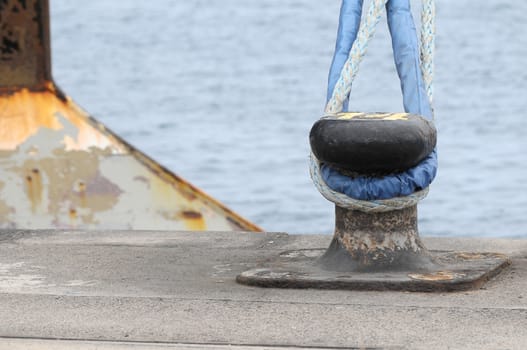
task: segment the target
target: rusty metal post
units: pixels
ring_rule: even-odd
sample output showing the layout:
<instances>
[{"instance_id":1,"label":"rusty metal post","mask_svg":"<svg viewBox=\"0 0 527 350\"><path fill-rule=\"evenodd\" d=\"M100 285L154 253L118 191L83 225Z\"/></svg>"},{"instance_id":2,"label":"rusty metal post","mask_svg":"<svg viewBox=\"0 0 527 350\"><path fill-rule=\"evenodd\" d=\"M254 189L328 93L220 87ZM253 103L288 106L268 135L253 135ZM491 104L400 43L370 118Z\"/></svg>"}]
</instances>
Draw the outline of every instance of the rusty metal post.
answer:
<instances>
[{"instance_id":1,"label":"rusty metal post","mask_svg":"<svg viewBox=\"0 0 527 350\"><path fill-rule=\"evenodd\" d=\"M405 209L371 214L337 207L335 233L328 249L302 249L281 252L274 260L267 259L258 263L256 268L246 271L237 276L237 282L252 286L271 288L300 288L392 291L433 292L444 292L468 290L478 288L505 268L510 265L509 257L495 253L428 251L419 237L417 226L417 214L416 205Z\"/></svg>"},{"instance_id":2,"label":"rusty metal post","mask_svg":"<svg viewBox=\"0 0 527 350\"><path fill-rule=\"evenodd\" d=\"M46 82L51 81L50 30L49 25L49 0L0 0L0 89L14 90L23 87L35 89L43 88Z\"/></svg>"},{"instance_id":3,"label":"rusty metal post","mask_svg":"<svg viewBox=\"0 0 527 350\"><path fill-rule=\"evenodd\" d=\"M336 206L336 223L334 237L327 251L321 257L319 262L325 269L337 271L358 271L362 272L408 270L429 270L437 265L419 237L417 219L417 205L405 209L379 213L366 213L356 210L350 210Z\"/></svg>"}]
</instances>

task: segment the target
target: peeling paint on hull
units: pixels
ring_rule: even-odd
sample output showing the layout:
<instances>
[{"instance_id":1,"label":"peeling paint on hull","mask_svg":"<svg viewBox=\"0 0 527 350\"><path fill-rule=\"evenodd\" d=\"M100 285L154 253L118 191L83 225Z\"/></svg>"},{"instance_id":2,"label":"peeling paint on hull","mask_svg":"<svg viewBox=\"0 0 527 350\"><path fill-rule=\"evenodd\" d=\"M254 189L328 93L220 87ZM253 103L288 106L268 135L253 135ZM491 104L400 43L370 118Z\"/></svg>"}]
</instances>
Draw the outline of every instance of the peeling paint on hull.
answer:
<instances>
[{"instance_id":1,"label":"peeling paint on hull","mask_svg":"<svg viewBox=\"0 0 527 350\"><path fill-rule=\"evenodd\" d=\"M34 92L22 90L0 98L0 227L47 228L55 227L64 228L159 229L184 230L243 230L256 231L260 229L243 219L183 180L168 171L146 156L120 140L103 126L85 114L69 99L63 101L52 91Z\"/></svg>"},{"instance_id":2,"label":"peeling paint on hull","mask_svg":"<svg viewBox=\"0 0 527 350\"><path fill-rule=\"evenodd\" d=\"M0 144L0 228L16 228L39 229L51 228L175 230L262 231L259 227L241 217L130 145L86 113L56 87L51 78L49 35L49 0L0 0Z\"/></svg>"}]
</instances>

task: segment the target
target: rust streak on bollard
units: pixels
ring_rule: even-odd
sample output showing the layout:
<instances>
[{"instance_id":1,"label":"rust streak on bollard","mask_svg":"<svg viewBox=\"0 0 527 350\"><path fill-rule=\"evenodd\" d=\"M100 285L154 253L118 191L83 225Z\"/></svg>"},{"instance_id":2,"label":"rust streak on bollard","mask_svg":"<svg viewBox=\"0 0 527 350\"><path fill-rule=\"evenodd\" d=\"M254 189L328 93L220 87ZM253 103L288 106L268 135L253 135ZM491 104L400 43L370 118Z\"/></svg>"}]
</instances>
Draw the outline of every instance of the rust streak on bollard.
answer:
<instances>
[{"instance_id":1,"label":"rust streak on bollard","mask_svg":"<svg viewBox=\"0 0 527 350\"><path fill-rule=\"evenodd\" d=\"M336 206L336 219L335 234L330 246L326 252L320 259L320 264L326 269L338 271L389 271L411 269L426 270L437 265L419 237L417 222L417 207L413 206L405 209L380 213L365 213L360 211L346 209Z\"/></svg>"}]
</instances>

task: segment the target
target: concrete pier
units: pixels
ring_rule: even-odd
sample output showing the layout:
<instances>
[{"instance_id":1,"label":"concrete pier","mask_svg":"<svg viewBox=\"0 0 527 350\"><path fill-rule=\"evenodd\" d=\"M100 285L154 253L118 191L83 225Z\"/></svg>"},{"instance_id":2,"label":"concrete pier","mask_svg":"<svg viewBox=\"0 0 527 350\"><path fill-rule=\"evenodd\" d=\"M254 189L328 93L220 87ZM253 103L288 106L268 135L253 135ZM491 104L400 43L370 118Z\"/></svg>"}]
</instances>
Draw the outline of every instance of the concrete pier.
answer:
<instances>
[{"instance_id":1,"label":"concrete pier","mask_svg":"<svg viewBox=\"0 0 527 350\"><path fill-rule=\"evenodd\" d=\"M527 240L444 238L423 238L428 249L479 252L496 252L506 254L512 259L511 267L477 291L451 293L355 292L350 291L265 289L239 285L234 281L237 275L285 251L304 249L326 249L332 236L294 235L270 233L136 231L41 231L5 230L0 232L0 349L264 349L287 348L406 349L525 349L527 345Z\"/></svg>"}]
</instances>

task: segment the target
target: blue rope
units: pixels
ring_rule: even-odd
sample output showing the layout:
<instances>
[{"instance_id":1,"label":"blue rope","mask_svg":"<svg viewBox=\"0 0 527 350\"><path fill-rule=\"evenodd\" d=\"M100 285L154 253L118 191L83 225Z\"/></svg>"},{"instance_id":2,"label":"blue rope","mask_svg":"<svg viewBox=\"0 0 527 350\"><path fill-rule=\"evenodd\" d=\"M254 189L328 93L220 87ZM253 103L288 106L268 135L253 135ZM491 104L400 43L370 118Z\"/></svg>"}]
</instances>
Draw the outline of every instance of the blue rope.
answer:
<instances>
[{"instance_id":1,"label":"blue rope","mask_svg":"<svg viewBox=\"0 0 527 350\"><path fill-rule=\"evenodd\" d=\"M415 25L411 12L409 0L389 0L386 5L389 29L392 37L392 44L395 63L401 83L404 109L408 113L417 114L433 121L433 113L423 79L420 63L419 47ZM435 149L429 156L416 166L404 172L378 178L364 177L351 178L341 174L337 170L326 164L321 165L321 175L328 187L337 192L343 193L352 198L362 200L375 200L406 196L426 188L431 184L437 173L437 153ZM362 10L363 0L343 0L340 15L340 20L336 47L329 75L328 90L328 101L329 101L342 70L349 57L349 51L357 37Z\"/></svg>"}]
</instances>

